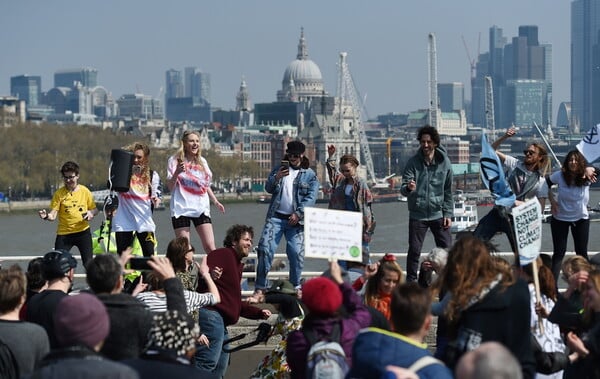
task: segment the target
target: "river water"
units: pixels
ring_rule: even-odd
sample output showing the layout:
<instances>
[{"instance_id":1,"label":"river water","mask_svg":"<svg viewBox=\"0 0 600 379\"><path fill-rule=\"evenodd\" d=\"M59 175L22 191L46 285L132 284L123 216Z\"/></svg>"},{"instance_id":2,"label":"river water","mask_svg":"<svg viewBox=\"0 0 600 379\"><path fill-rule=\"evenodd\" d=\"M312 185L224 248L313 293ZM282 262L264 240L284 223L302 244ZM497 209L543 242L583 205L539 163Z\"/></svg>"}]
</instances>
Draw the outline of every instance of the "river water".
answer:
<instances>
[{"instance_id":1,"label":"river water","mask_svg":"<svg viewBox=\"0 0 600 379\"><path fill-rule=\"evenodd\" d=\"M40 220L35 210L26 212L12 213L0 213L0 256L15 255L21 256L42 255L53 247L57 223ZM408 215L407 204L403 202L392 202L390 203L374 203L373 209L378 224L371 244L371 252L384 252L407 253ZM231 224L241 223L254 226L256 244L261 234L268 205L253 202L225 204L227 210L223 215L216 209L211 210L215 237L217 247L221 246L227 229ZM168 209L154 212L154 218L157 225L156 235L159 242L159 253L164 254L167 244L174 236L170 220L170 214ZM593 252L600 250L600 222L591 222L589 250ZM542 251L552 252L552 245L549 224L543 224L543 234ZM499 247L499 251L511 251L506 236L498 234L493 240ZM316 259L308 259L305 266L308 271L320 270L327 263ZM434 247L434 240L429 232L423 245L423 253ZM590 191L590 205L593 206L600 201L600 191ZM104 216L100 213L92 222L92 230L99 228ZM192 234L192 244L201 251L201 244L195 230ZM488 207L478 207L480 219L492 208ZM285 241L282 241L277 252L284 253ZM572 240L569 236L568 251L573 251ZM326 207L326 204L318 204L319 207ZM75 247L72 252L78 254Z\"/></svg>"}]
</instances>

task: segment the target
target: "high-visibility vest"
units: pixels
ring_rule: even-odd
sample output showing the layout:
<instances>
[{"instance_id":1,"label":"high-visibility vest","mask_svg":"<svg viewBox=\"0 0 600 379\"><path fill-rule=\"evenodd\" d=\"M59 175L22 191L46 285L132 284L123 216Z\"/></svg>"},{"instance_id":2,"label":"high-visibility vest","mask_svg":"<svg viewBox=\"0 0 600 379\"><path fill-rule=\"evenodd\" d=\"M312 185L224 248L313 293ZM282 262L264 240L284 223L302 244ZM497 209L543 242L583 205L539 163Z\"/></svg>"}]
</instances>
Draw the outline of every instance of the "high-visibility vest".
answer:
<instances>
[{"instance_id":1,"label":"high-visibility vest","mask_svg":"<svg viewBox=\"0 0 600 379\"><path fill-rule=\"evenodd\" d=\"M93 255L110 253L111 254L117 255L116 236L115 232L111 232L109 237L110 224L109 226L110 220L102 223L101 227L92 233ZM137 237L133 237L132 254L134 256L143 256L143 251ZM125 276L125 279L132 282L141 275L141 271L135 271ZM107 252L107 245L109 250ZM155 245L156 247L156 240Z\"/></svg>"}]
</instances>

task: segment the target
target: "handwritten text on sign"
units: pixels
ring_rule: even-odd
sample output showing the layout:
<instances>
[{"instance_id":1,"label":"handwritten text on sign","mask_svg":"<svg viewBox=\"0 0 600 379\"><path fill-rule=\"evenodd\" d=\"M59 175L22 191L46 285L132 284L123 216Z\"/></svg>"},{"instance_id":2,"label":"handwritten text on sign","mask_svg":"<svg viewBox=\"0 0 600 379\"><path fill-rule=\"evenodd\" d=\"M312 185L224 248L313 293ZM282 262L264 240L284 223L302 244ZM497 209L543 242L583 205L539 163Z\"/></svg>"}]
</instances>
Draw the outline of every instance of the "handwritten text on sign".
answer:
<instances>
[{"instance_id":1,"label":"handwritten text on sign","mask_svg":"<svg viewBox=\"0 0 600 379\"><path fill-rule=\"evenodd\" d=\"M538 200L534 198L519 206L512 209L513 218L516 242L517 246L521 265L525 265L530 263L538 257L541 248L542 228L542 221L541 206Z\"/></svg>"},{"instance_id":2,"label":"handwritten text on sign","mask_svg":"<svg viewBox=\"0 0 600 379\"><path fill-rule=\"evenodd\" d=\"M362 213L358 212L334 210L310 207L312 208L305 208L305 224L304 228L305 236L305 257L322 258L355 261L361 261L362 253Z\"/></svg>"}]
</instances>

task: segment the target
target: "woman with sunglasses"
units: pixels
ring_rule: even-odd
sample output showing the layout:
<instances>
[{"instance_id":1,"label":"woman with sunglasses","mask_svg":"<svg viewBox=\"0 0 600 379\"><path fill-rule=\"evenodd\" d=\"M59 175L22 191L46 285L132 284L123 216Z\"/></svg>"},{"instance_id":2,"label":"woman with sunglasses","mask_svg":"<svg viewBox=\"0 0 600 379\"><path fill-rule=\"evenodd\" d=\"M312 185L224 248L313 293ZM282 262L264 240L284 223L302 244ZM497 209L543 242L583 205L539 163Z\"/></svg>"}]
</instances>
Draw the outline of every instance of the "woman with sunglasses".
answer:
<instances>
[{"instance_id":1,"label":"woman with sunglasses","mask_svg":"<svg viewBox=\"0 0 600 379\"><path fill-rule=\"evenodd\" d=\"M54 194L50 204L50 211L43 209L38 212L40 218L47 221L53 221L58 219L58 225L54 248L56 250L70 251L74 245L79 249L84 268L88 262L92 260L92 241L89 223L98 212L93 196L88 188L78 183L79 175L79 165L71 160L62 165L60 172L64 181L64 186L58 189Z\"/></svg>"},{"instance_id":2,"label":"woman with sunglasses","mask_svg":"<svg viewBox=\"0 0 600 379\"><path fill-rule=\"evenodd\" d=\"M335 145L329 145L327 148L328 154L327 167L330 183L332 187L329 203L329 209L345 210L356 212L361 212L363 217L362 252L362 264L369 264L369 243L375 227L375 222L371 206L373 199L372 194L365 180L357 176L357 169L359 165L359 161L355 156L348 154L343 155L339 161L339 172L334 161L333 157L336 151ZM345 264L341 264L345 268Z\"/></svg>"},{"instance_id":3,"label":"woman with sunglasses","mask_svg":"<svg viewBox=\"0 0 600 379\"><path fill-rule=\"evenodd\" d=\"M201 157L200 136L198 131L188 130L183 133L180 147L176 153L168 159L167 185L171 193L171 202L170 206L172 223L176 237L185 237L190 239L190 224L193 224L201 240L204 250L207 254L216 249L210 213L210 200L223 214L225 209L215 196L211 188L212 173L205 158Z\"/></svg>"},{"instance_id":4,"label":"woman with sunglasses","mask_svg":"<svg viewBox=\"0 0 600 379\"><path fill-rule=\"evenodd\" d=\"M569 228L573 237L574 247L576 254L588 259L587 249L589 236L589 216L587 206L589 199L589 191L591 183L586 176L586 161L583 155L577 150L571 150L565 158L561 170L554 172L545 179L550 189L554 184L558 186L557 194L558 198L554 196L553 191L548 192L552 212L551 227L553 245L552 270L555 280L558 280L561 265L566 251Z\"/></svg>"},{"instance_id":5,"label":"woman with sunglasses","mask_svg":"<svg viewBox=\"0 0 600 379\"><path fill-rule=\"evenodd\" d=\"M160 179L158 173L149 169L149 161L150 149L146 143L135 142L122 148L133 154L133 165L129 191L118 193L118 208L112 219L112 228L115 232L117 251L119 255L127 248L134 245L134 237L138 241L144 256L149 257L155 254L156 243L155 232L156 226L152 216L153 208L161 204L161 196Z\"/></svg>"}]
</instances>

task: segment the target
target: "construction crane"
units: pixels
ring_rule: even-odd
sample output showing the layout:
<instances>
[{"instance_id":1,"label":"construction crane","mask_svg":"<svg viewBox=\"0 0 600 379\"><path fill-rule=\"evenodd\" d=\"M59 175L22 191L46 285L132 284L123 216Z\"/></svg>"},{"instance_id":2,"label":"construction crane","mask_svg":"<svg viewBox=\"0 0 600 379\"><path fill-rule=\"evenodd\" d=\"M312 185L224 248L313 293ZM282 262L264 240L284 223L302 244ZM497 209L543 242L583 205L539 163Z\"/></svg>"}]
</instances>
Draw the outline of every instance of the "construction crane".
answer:
<instances>
[{"instance_id":1,"label":"construction crane","mask_svg":"<svg viewBox=\"0 0 600 379\"><path fill-rule=\"evenodd\" d=\"M494 100L492 78L489 76L485 76L484 80L485 96L485 102L484 102L486 122L486 128L491 132L492 140L496 139L495 138L495 125L494 104Z\"/></svg>"},{"instance_id":2,"label":"construction crane","mask_svg":"<svg viewBox=\"0 0 600 379\"><path fill-rule=\"evenodd\" d=\"M437 62L436 41L434 33L430 33L428 36L428 56L429 78L429 117L430 125L436 128L439 126L439 110L437 86Z\"/></svg>"},{"instance_id":3,"label":"construction crane","mask_svg":"<svg viewBox=\"0 0 600 379\"><path fill-rule=\"evenodd\" d=\"M471 79L475 78L476 70L476 60L471 57L468 47L465 40L464 36L460 35L467 55L468 61L469 59L470 71ZM478 57L480 52L480 47L481 33L479 33L478 40Z\"/></svg>"},{"instance_id":4,"label":"construction crane","mask_svg":"<svg viewBox=\"0 0 600 379\"><path fill-rule=\"evenodd\" d=\"M353 115L355 128L358 133L360 146L367 172L367 177L370 178L373 184L377 184L372 158L364 126L364 121L365 111L362 103L358 101L359 97L358 92L351 74L346 60L347 56L347 52L340 52L340 75L338 85L338 95L340 102L340 134L342 128L341 124L343 115L342 109L346 101L350 104Z\"/></svg>"}]
</instances>

